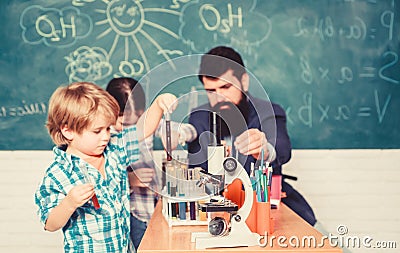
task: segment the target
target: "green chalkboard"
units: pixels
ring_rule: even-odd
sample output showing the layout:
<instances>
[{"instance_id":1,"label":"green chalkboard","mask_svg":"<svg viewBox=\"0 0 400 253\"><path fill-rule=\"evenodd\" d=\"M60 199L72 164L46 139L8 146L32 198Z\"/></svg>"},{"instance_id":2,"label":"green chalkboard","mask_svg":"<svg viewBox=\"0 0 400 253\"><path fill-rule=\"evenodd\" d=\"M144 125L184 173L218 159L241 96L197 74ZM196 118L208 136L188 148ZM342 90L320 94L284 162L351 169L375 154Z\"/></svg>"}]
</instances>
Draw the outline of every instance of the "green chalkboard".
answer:
<instances>
[{"instance_id":1,"label":"green chalkboard","mask_svg":"<svg viewBox=\"0 0 400 253\"><path fill-rule=\"evenodd\" d=\"M114 76L132 76L139 79L161 64L169 62L172 72L177 70L172 61L179 57L203 53L217 45L230 45L242 54L248 69L262 85L271 100L282 105L288 116L287 124L294 148L314 149L367 148L400 148L400 61L400 10L398 1L390 0L246 0L221 1L217 0L60 0L56 1L38 0L10 0L0 2L1 29L0 35L0 150L22 150L49 149L53 146L44 126L46 118L48 99L57 86L76 81L92 81L103 87ZM193 75L173 82L164 89L180 95L196 90L201 90L201 85ZM179 112L186 118L188 109L200 103L202 99L188 96ZM154 87L146 87L150 101Z\"/></svg>"}]
</instances>

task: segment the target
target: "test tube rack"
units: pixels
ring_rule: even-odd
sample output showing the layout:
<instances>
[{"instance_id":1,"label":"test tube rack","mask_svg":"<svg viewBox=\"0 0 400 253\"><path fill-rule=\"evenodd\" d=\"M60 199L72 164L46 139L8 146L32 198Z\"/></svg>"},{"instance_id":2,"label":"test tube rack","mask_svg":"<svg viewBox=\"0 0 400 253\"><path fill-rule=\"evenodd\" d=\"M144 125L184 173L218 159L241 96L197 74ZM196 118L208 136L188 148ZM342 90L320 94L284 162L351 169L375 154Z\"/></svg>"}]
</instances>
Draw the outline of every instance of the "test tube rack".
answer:
<instances>
[{"instance_id":1,"label":"test tube rack","mask_svg":"<svg viewBox=\"0 0 400 253\"><path fill-rule=\"evenodd\" d=\"M210 198L206 195L186 197L174 197L164 193L162 199L162 203L163 207L162 209L162 213L167 222L169 227L175 226L194 225L209 225L205 214L201 214L202 211L198 209L199 203L203 199ZM182 211L185 213L182 215ZM194 211L194 217L192 216Z\"/></svg>"},{"instance_id":2,"label":"test tube rack","mask_svg":"<svg viewBox=\"0 0 400 253\"><path fill-rule=\"evenodd\" d=\"M163 169L165 177L165 183L163 183L162 194L162 198L163 208L162 212L169 226L186 225L207 225L207 220L205 217L198 208L198 202L204 199L208 199L209 197L205 192L204 187L200 187L196 184L199 179L199 174L200 168L189 169L184 158L180 160L176 159L175 160L163 162Z\"/></svg>"}]
</instances>

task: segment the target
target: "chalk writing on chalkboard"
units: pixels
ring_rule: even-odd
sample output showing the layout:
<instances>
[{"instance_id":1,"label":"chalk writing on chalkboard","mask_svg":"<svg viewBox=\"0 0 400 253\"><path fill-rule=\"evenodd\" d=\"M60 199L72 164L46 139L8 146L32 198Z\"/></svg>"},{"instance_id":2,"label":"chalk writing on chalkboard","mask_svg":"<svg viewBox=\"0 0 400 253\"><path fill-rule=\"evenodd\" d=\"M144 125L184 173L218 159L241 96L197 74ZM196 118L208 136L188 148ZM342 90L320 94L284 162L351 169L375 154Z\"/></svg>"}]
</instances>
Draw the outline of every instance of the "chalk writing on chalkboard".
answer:
<instances>
[{"instance_id":1,"label":"chalk writing on chalkboard","mask_svg":"<svg viewBox=\"0 0 400 253\"><path fill-rule=\"evenodd\" d=\"M75 82L89 80L100 80L105 77L110 75L112 71L112 67L109 61L108 55L103 48L97 47L92 47L82 46L74 51L69 55L64 57L68 62L65 71L69 78L69 82Z\"/></svg>"},{"instance_id":2,"label":"chalk writing on chalkboard","mask_svg":"<svg viewBox=\"0 0 400 253\"><path fill-rule=\"evenodd\" d=\"M107 37L113 42L107 47L92 47L85 46L77 49L65 57L69 63L65 70L70 82L75 81L91 80L96 81L110 75L113 67L108 63L110 58L114 56L117 46L122 46L123 55L118 68L120 76L139 76L148 71L152 68L142 44L151 43L156 49L158 54L167 61L171 61L171 56L183 55L182 51L177 49L171 50L162 47L162 41L157 41L157 37L146 31L148 27L154 28L179 41L179 36L173 31L163 26L162 22L156 23L145 18L147 13L167 13L177 18L181 15L178 11L160 8L144 8L139 1L104 1L102 5L95 6L96 16L91 16L81 13L80 8L68 7L60 9L43 7L36 5L26 8L22 14L20 22L23 29L23 38L26 43L33 44L43 43L47 46L54 47L65 47L70 46L78 40L86 37L91 33L95 26L102 30L94 39L99 40ZM139 52L141 59L131 59L131 51ZM74 1L74 6L80 6L93 1ZM96 21L91 20L95 17L100 19Z\"/></svg>"},{"instance_id":3,"label":"chalk writing on chalkboard","mask_svg":"<svg viewBox=\"0 0 400 253\"><path fill-rule=\"evenodd\" d=\"M377 28L373 27L369 28L366 23L361 17L357 16L352 17L349 21L352 22L342 26L336 27L334 18L330 16L326 16L325 18L316 18L312 19L309 17L302 17L298 18L297 22L297 26L298 32L293 36L297 37L301 36L306 37L311 37L318 36L322 41L333 38L336 36L346 39L351 40L355 40L376 39L376 34ZM393 36L394 26L394 19L395 15L393 11L387 10L380 15L380 25L388 31L386 35L388 40L392 40ZM382 39L381 37L378 39Z\"/></svg>"},{"instance_id":4,"label":"chalk writing on chalkboard","mask_svg":"<svg viewBox=\"0 0 400 253\"><path fill-rule=\"evenodd\" d=\"M302 98L303 100L301 106L294 112L302 124L308 127L312 128L315 122L319 124L325 121L350 121L357 117L371 117L373 116L372 112L376 113L376 121L381 124L386 114L386 112L391 100L391 94L388 94L385 98L381 98L377 90L374 90L373 97L374 106L365 106L353 107L348 104L341 104L334 106L314 100L313 95L311 92L303 94ZM286 110L288 123L293 124L294 122L292 118L292 107L289 106ZM313 119L314 115L316 115L316 120Z\"/></svg>"},{"instance_id":5,"label":"chalk writing on chalkboard","mask_svg":"<svg viewBox=\"0 0 400 253\"><path fill-rule=\"evenodd\" d=\"M223 45L231 46L241 53L249 72L253 74L271 100L281 105L287 112L287 126L294 148L400 148L400 134L397 130L400 120L397 110L400 106L400 35L399 2L392 0L312 0L292 1L270 0L231 0L227 1L211 0L62 0L54 1L32 0L0 1L0 13L4 29L0 30L0 98L0 149L47 149L53 146L44 126L46 119L48 99L58 86L77 81L91 81L104 88L112 77L127 76L139 79L165 63L171 73L177 73L184 67L177 64L176 59L204 53L214 46ZM192 108L204 102L205 97L195 97L196 91L203 91L203 86L196 77L191 76L186 80L172 80L164 89L179 96L184 96L177 117L186 118ZM143 82L148 104L156 93L163 89L154 82ZM252 90L255 86L253 81L250 85L250 94L265 99L265 93ZM198 64L190 70L196 73ZM161 81L167 76L161 75Z\"/></svg>"},{"instance_id":6,"label":"chalk writing on chalkboard","mask_svg":"<svg viewBox=\"0 0 400 253\"><path fill-rule=\"evenodd\" d=\"M20 20L20 24L23 30L22 37L25 43L32 44L36 44L43 43L47 46L54 47L65 47L70 46L76 42L76 40L82 39L88 36L92 30L92 24L91 19L88 15L81 13L79 9L72 7L66 7L61 9L40 7L39 5L31 5L22 12Z\"/></svg>"},{"instance_id":7,"label":"chalk writing on chalkboard","mask_svg":"<svg viewBox=\"0 0 400 253\"><path fill-rule=\"evenodd\" d=\"M333 70L328 67L320 66L310 63L310 60L305 56L301 56L300 59L299 67L301 70L301 76L303 83L310 84L314 83L314 80L318 78L318 81L325 80L329 82L337 75L336 82L338 84L352 83L355 78L366 79L373 79L377 77L387 82L395 84L399 84L399 78L386 73L392 68L396 68L396 64L400 61L397 53L392 51L387 51L382 54L381 59L385 59L389 62L380 66L375 66L371 65L359 66L355 71L353 66L341 66L337 69Z\"/></svg>"},{"instance_id":8,"label":"chalk writing on chalkboard","mask_svg":"<svg viewBox=\"0 0 400 253\"><path fill-rule=\"evenodd\" d=\"M140 35L144 37L157 48L157 50L164 59L168 61L171 59L169 54L173 51L166 51L155 38L146 31L146 26L152 27L162 32L167 34L177 40L179 39L179 35L160 24L145 19L147 12L166 13L174 15L178 17L180 13L173 10L169 10L160 8L144 8L139 1L111 1L102 9L96 9L97 12L104 15L104 19L97 21L96 24L100 26L104 25L104 31L95 38L100 39L106 36L113 36L113 42L111 46L108 50L108 54L110 57L113 55L119 40L124 40L125 45L124 49L124 64L126 64L130 67L128 59L130 50L129 45L134 45L139 52L142 58L142 62L138 64L144 64L144 71L150 71L150 64L144 51L138 38ZM140 66L139 70L143 71L143 67ZM129 43L130 39L133 43ZM143 74L141 73L133 73L136 74Z\"/></svg>"},{"instance_id":9,"label":"chalk writing on chalkboard","mask_svg":"<svg viewBox=\"0 0 400 253\"><path fill-rule=\"evenodd\" d=\"M243 1L234 0L227 2L221 2L216 4L211 1L191 1L182 8L181 23L179 30L179 34L181 38L186 44L190 45L191 50L198 53L203 53L209 49L210 40L222 44L231 44L240 45L246 51L251 51L252 47L260 44L268 39L272 31L272 23L268 16L264 15L260 12L256 11L256 5L257 1ZM199 30L203 36L198 36ZM194 26L199 29L193 29Z\"/></svg>"},{"instance_id":10,"label":"chalk writing on chalkboard","mask_svg":"<svg viewBox=\"0 0 400 253\"><path fill-rule=\"evenodd\" d=\"M4 106L0 106L0 118L13 117L21 117L29 115L35 115L46 114L47 112L47 103L42 102L26 103L25 101L21 101L20 105L16 106L10 106L8 107Z\"/></svg>"}]
</instances>

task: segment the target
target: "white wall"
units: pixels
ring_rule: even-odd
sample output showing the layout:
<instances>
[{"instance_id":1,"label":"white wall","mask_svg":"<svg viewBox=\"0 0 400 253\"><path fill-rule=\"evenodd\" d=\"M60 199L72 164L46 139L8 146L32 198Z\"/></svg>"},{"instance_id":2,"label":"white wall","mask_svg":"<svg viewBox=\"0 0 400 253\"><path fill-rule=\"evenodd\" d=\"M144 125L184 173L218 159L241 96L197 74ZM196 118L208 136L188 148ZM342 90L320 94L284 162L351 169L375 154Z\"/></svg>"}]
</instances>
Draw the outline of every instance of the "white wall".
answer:
<instances>
[{"instance_id":1,"label":"white wall","mask_svg":"<svg viewBox=\"0 0 400 253\"><path fill-rule=\"evenodd\" d=\"M317 217L327 231L337 235L336 229L338 225L347 225L349 236L369 236L376 240L397 242L397 250L378 251L377 249L352 249L352 252L397 252L400 247L400 150L294 150L292 159L284 168L284 173L300 177L297 182L290 182L294 187L304 195L314 209ZM0 252L30 252L53 253L62 252L62 235L60 231L53 233L43 231L42 227L35 213L33 194L40 179L52 159L52 151L0 151Z\"/></svg>"},{"instance_id":2,"label":"white wall","mask_svg":"<svg viewBox=\"0 0 400 253\"><path fill-rule=\"evenodd\" d=\"M375 241L396 241L397 249L389 252L397 252L400 248L400 154L400 150L295 150L291 161L285 166L284 173L299 176L299 181L290 183L303 194L312 206L318 219L328 232L338 235L337 228L341 225L345 225L349 231L343 238L354 236L362 237L369 236ZM364 247L359 249L352 248L351 252L377 252L377 249L368 249Z\"/></svg>"},{"instance_id":3,"label":"white wall","mask_svg":"<svg viewBox=\"0 0 400 253\"><path fill-rule=\"evenodd\" d=\"M13 252L54 253L63 252L62 232L55 233L45 232L36 215L36 210L34 204L34 194L37 185L44 173L52 158L52 152L46 151L0 151L0 252Z\"/></svg>"}]
</instances>

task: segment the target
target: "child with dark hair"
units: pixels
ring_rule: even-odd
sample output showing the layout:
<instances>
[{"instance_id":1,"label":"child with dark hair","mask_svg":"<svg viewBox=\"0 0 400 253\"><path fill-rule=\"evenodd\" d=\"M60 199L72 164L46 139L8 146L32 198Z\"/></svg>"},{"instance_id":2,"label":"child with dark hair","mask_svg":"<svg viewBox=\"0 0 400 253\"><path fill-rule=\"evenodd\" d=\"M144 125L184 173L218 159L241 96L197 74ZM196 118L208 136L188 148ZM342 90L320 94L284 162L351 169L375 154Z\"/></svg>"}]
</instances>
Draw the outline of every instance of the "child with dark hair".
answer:
<instances>
[{"instance_id":1,"label":"child with dark hair","mask_svg":"<svg viewBox=\"0 0 400 253\"><path fill-rule=\"evenodd\" d=\"M151 136L139 143L140 157L138 161L129 165L128 169L128 173L131 190L130 198L131 212L131 228L130 233L132 241L135 247L138 248L154 209L157 199L158 188L154 162L152 157L153 143L153 137ZM145 109L145 94L141 85L138 81L132 78L120 77L122 78L113 78L108 84L106 89L118 102L120 106L119 116L116 124L114 127L116 131L120 131L125 127L134 125ZM177 146L178 142L192 141L197 135L193 126L183 123L171 122L173 142L173 149ZM162 119L155 133L156 136L162 136L164 122Z\"/></svg>"}]
</instances>

